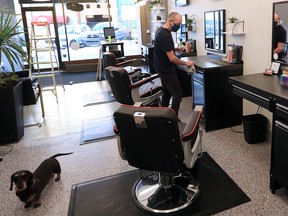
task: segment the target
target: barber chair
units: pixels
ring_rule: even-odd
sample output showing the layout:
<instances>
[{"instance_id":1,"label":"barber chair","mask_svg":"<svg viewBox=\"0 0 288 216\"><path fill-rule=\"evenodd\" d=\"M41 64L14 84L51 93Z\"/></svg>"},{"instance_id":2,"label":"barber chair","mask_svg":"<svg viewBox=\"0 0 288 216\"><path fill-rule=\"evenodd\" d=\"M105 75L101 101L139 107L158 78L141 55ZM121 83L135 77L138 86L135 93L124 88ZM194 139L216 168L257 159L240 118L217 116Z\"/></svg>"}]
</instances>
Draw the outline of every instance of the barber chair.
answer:
<instances>
[{"instance_id":1,"label":"barber chair","mask_svg":"<svg viewBox=\"0 0 288 216\"><path fill-rule=\"evenodd\" d=\"M103 58L103 62L104 68L111 66L118 67L123 67L128 73L132 82L138 81L144 77L150 76L150 74L144 73L143 74L141 68L133 66L132 65L138 60L136 59L125 60L125 57L123 57L117 58L115 54L112 52L105 52L102 54Z\"/></svg>"},{"instance_id":2,"label":"barber chair","mask_svg":"<svg viewBox=\"0 0 288 216\"><path fill-rule=\"evenodd\" d=\"M118 147L120 155L123 159L128 161L129 165L139 168L140 172L139 180L135 183L132 189L132 198L135 205L141 210L150 214L173 213L182 213L195 202L199 194L199 185L193 176L192 168L196 161L201 155L202 135L199 124L202 111L202 106L196 106L184 128L179 126L184 123L178 123L178 119L176 113L172 109L165 107L139 107L123 105L114 113L115 126L114 131L118 136Z\"/></svg>"},{"instance_id":3,"label":"barber chair","mask_svg":"<svg viewBox=\"0 0 288 216\"><path fill-rule=\"evenodd\" d=\"M137 102L141 103L144 106L150 105L156 102L160 103L160 97L162 94L162 90L161 83L160 79L157 74L144 78L138 81L133 83L129 74L125 68L109 66L105 70L106 78L110 84L111 90L116 100L117 101L122 104L132 105Z\"/></svg>"}]
</instances>

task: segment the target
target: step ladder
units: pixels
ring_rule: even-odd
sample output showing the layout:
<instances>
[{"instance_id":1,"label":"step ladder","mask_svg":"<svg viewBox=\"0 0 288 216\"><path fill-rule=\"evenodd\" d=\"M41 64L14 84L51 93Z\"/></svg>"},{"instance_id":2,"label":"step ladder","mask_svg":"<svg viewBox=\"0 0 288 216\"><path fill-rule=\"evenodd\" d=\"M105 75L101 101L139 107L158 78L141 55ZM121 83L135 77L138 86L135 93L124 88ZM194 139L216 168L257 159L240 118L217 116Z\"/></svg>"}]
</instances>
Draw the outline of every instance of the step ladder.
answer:
<instances>
[{"instance_id":1,"label":"step ladder","mask_svg":"<svg viewBox=\"0 0 288 216\"><path fill-rule=\"evenodd\" d=\"M55 76L58 75L60 79L61 85L65 91L65 89L62 80L61 71L60 73L59 64L52 41L50 33L49 26L48 22L31 22L30 45L29 68L29 77L39 79L43 78L47 78L47 77L52 79L53 85L48 87L46 86L41 87L41 91L52 91L56 98L56 102L58 103L57 87ZM52 71L40 71L40 65L49 65ZM39 54L45 52L47 60L41 60ZM39 34L35 29L42 26L45 30ZM43 47L36 44L40 41L47 43L47 46ZM55 69L53 69L56 68L56 72Z\"/></svg>"}]
</instances>

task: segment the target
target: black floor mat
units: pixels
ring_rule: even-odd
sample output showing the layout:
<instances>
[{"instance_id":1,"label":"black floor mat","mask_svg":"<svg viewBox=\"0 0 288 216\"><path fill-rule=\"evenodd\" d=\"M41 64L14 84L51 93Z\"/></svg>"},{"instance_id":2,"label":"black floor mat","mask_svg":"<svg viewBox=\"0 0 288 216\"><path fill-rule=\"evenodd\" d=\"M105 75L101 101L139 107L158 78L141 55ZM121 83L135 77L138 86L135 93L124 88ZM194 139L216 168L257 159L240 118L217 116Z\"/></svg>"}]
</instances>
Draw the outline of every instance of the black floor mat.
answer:
<instances>
[{"instance_id":1,"label":"black floor mat","mask_svg":"<svg viewBox=\"0 0 288 216\"><path fill-rule=\"evenodd\" d=\"M133 185L139 177L139 172L136 170L108 177L107 177L73 185L71 193L68 215L72 216L73 215L79 216L86 215L98 215L96 216L105 215L147 215L134 206L131 196L131 189ZM198 159L193 169L194 172L197 179L201 185L201 193L198 200L184 212L180 215L191 215L195 216L206 215L212 215L244 203L250 201L250 199L211 157L205 152L202 157Z\"/></svg>"}]
</instances>

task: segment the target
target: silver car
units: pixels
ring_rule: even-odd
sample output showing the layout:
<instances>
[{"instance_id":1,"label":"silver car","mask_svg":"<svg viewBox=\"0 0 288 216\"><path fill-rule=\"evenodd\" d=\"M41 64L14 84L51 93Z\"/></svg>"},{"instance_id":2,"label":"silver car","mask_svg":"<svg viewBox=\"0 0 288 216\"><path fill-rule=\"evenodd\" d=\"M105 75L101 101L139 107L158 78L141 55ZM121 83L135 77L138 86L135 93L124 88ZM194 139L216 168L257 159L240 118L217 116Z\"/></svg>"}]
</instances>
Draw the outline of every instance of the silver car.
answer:
<instances>
[{"instance_id":1,"label":"silver car","mask_svg":"<svg viewBox=\"0 0 288 216\"><path fill-rule=\"evenodd\" d=\"M78 25L66 25L68 44L69 48L73 42L77 42L79 45L79 47L83 47L87 45L86 44L87 35L90 30L89 26L85 24L82 24ZM67 47L65 31L65 26L62 26L58 28L60 47L61 48L65 48Z\"/></svg>"}]
</instances>

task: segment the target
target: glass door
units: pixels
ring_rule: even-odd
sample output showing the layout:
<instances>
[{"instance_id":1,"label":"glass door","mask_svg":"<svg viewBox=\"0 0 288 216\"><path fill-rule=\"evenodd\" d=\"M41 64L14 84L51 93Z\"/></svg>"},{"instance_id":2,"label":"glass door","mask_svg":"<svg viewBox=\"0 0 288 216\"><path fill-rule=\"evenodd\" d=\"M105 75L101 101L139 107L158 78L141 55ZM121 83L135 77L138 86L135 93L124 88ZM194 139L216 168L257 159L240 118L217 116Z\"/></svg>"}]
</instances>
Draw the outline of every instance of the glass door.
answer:
<instances>
[{"instance_id":1,"label":"glass door","mask_svg":"<svg viewBox=\"0 0 288 216\"><path fill-rule=\"evenodd\" d=\"M59 47L58 42L56 39L58 34L57 30L57 26L64 20L56 17L55 12L53 7L32 7L27 8L22 8L23 22L24 27L25 31L25 36L27 47L27 52L30 56L30 46L32 45L30 42L34 43L37 48L38 49L51 47L51 51L53 60L53 67L56 68L60 67L62 61ZM43 49L43 51L39 51L35 52L33 51L32 55L33 61L42 62L50 62L50 54L48 50ZM42 70L51 68L51 63L46 63L48 64L43 64L35 65L33 69L38 69ZM32 23L34 23L34 35L37 35L37 39L30 41L32 32ZM47 22L47 25L39 25L36 23L44 23ZM50 40L47 39L50 37Z\"/></svg>"}]
</instances>

